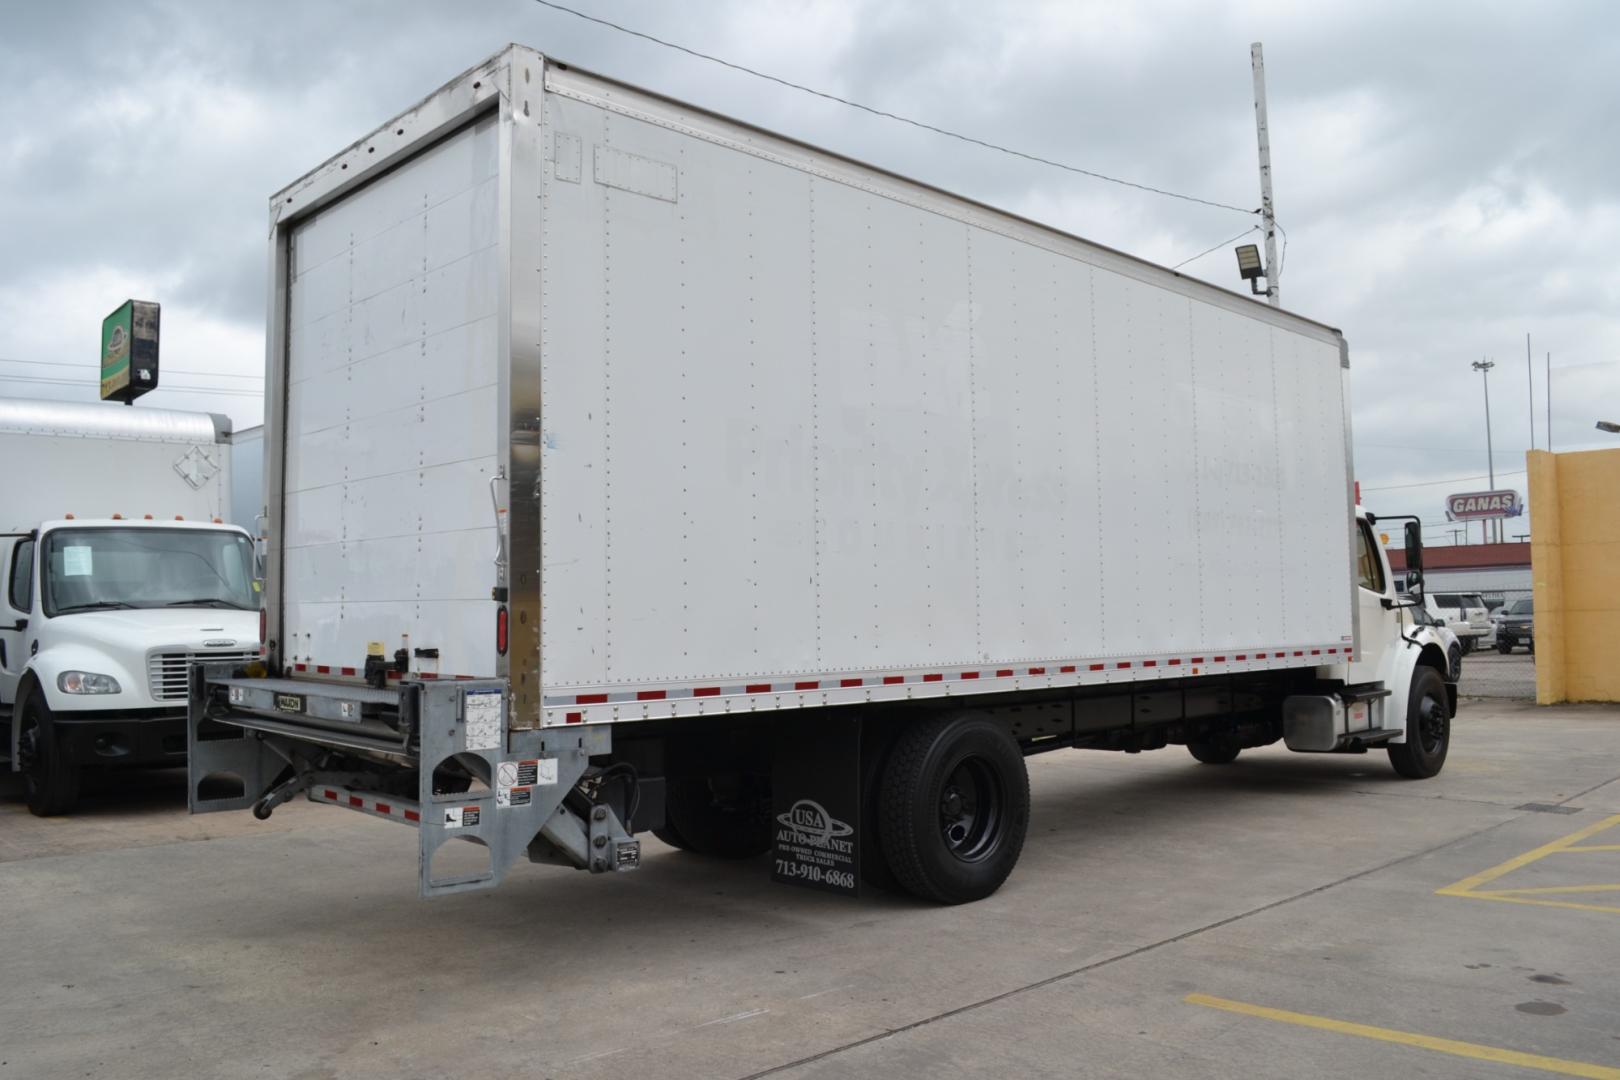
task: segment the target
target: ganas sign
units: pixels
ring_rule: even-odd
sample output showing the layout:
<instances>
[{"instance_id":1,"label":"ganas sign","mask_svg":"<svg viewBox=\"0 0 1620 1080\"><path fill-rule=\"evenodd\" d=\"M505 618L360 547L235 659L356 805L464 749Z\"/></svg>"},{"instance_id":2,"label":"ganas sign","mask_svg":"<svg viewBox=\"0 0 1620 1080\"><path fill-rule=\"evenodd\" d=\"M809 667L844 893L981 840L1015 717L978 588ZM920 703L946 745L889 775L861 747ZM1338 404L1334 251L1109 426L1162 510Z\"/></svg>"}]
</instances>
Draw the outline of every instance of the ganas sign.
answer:
<instances>
[{"instance_id":1,"label":"ganas sign","mask_svg":"<svg viewBox=\"0 0 1620 1080\"><path fill-rule=\"evenodd\" d=\"M1446 500L1447 520L1465 520L1519 516L1523 513L1523 505L1516 491L1510 490L1490 491L1450 495Z\"/></svg>"}]
</instances>

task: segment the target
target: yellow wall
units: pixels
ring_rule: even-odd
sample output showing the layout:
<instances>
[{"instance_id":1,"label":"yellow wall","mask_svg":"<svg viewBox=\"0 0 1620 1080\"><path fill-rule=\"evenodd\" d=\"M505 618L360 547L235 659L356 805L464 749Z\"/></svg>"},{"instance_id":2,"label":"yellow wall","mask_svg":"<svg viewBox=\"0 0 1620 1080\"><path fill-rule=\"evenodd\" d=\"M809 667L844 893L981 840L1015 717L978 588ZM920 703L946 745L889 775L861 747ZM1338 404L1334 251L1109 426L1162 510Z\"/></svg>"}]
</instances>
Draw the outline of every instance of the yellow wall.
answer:
<instances>
[{"instance_id":1,"label":"yellow wall","mask_svg":"<svg viewBox=\"0 0 1620 1080\"><path fill-rule=\"evenodd\" d=\"M1531 451L1527 457L1532 534L1531 545L1534 586L1537 701L1543 705L1569 701L1620 701L1620 663L1614 651L1615 631L1620 628L1620 449L1566 453Z\"/></svg>"}]
</instances>

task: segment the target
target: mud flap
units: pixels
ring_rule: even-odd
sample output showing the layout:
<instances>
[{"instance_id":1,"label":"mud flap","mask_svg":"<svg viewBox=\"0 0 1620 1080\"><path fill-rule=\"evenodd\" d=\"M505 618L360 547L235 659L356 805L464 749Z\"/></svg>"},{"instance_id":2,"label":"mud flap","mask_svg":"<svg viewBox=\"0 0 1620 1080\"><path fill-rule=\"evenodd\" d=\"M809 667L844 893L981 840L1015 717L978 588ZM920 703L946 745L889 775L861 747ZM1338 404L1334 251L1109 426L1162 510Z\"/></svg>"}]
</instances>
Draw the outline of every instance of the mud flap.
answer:
<instances>
[{"instance_id":1,"label":"mud flap","mask_svg":"<svg viewBox=\"0 0 1620 1080\"><path fill-rule=\"evenodd\" d=\"M813 718L795 718L781 723L776 734L773 775L773 877L774 881L852 896L859 895L861 878L862 805L861 728L858 717L820 714Z\"/></svg>"}]
</instances>

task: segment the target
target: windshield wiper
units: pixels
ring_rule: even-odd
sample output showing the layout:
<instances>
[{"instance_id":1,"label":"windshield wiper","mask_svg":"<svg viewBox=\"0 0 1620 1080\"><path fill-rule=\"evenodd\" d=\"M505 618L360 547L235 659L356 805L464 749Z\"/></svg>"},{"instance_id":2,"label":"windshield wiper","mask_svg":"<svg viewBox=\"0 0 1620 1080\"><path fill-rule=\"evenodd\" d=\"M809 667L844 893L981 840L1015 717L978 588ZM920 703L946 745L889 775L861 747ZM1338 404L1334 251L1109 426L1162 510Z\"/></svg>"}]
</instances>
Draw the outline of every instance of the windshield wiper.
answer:
<instances>
[{"instance_id":1,"label":"windshield wiper","mask_svg":"<svg viewBox=\"0 0 1620 1080\"><path fill-rule=\"evenodd\" d=\"M236 610L251 610L248 608L220 597L203 597L171 601L164 604L168 607L222 605L228 608Z\"/></svg>"},{"instance_id":2,"label":"windshield wiper","mask_svg":"<svg viewBox=\"0 0 1620 1080\"><path fill-rule=\"evenodd\" d=\"M135 605L123 601L111 600L97 601L58 607L56 613L59 614L90 610L117 609L137 609Z\"/></svg>"}]
</instances>

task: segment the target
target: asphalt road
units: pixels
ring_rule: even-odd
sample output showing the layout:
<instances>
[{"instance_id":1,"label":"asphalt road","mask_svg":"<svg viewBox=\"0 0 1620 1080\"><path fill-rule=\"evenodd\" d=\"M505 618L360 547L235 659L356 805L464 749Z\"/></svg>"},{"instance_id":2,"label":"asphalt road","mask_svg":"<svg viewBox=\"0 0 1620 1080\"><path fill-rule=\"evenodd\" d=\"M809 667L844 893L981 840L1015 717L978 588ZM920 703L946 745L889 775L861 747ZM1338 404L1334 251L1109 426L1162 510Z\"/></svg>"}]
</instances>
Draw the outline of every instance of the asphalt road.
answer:
<instances>
[{"instance_id":1,"label":"asphalt road","mask_svg":"<svg viewBox=\"0 0 1620 1080\"><path fill-rule=\"evenodd\" d=\"M979 904L941 909L883 893L852 901L770 884L766 862L721 864L650 845L642 871L610 878L523 865L495 892L415 900L415 841L407 828L329 808L295 803L261 824L245 813L186 818L181 777L154 773L132 794L103 787L73 819L31 819L10 783L0 801L0 1078L349 1077L1080 1077L1620 1077L1620 707L1550 707L1467 701L1445 774L1426 783L1397 780L1381 752L1353 758L1250 751L1229 767L1198 766L1179 748L1140 756L1061 752L1031 760L1035 823L1019 869L999 894Z\"/></svg>"}]
</instances>

